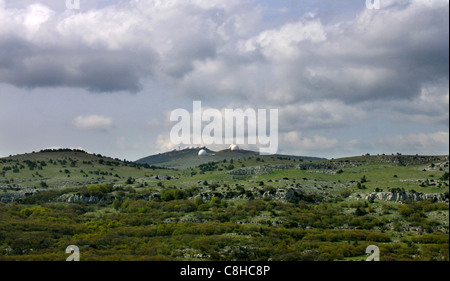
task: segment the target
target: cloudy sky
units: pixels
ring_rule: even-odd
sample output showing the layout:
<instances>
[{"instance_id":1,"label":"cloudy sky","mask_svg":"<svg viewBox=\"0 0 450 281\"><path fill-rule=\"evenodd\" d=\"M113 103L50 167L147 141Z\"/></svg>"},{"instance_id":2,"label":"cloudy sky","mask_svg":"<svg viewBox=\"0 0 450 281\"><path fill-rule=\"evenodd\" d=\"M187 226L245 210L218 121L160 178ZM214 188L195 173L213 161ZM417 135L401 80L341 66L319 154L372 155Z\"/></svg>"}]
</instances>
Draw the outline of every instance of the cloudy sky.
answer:
<instances>
[{"instance_id":1,"label":"cloudy sky","mask_svg":"<svg viewBox=\"0 0 450 281\"><path fill-rule=\"evenodd\" d=\"M170 130L175 125L169 118L171 111L181 107L192 112L192 101L199 100L205 108L223 109L228 108L279 109L279 153L326 157L330 158L368 153L449 154L449 0L380 0L380 9L367 9L365 0L146 0L80 0L80 9L67 9L66 0L0 0L0 157L52 147L74 147L109 156L132 160L176 148L170 141Z\"/></svg>"}]
</instances>

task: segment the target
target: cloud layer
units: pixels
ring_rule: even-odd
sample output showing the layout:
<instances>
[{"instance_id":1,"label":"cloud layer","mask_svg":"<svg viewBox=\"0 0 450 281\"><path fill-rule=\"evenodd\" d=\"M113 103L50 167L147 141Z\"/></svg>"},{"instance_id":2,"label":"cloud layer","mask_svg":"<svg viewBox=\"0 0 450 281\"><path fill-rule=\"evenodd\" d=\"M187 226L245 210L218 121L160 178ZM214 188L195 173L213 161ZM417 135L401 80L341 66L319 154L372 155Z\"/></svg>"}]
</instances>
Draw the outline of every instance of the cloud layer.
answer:
<instances>
[{"instance_id":1,"label":"cloud layer","mask_svg":"<svg viewBox=\"0 0 450 281\"><path fill-rule=\"evenodd\" d=\"M136 120L167 125L167 112L195 100L202 100L206 106L214 108L278 108L280 118L280 147L288 151L337 153L350 144L357 150L400 142L407 147L424 151L421 145L407 140L416 137L423 140L420 144L438 145L441 152L449 141L433 142L448 133L449 79L449 3L443 0L384 0L380 10L366 10L365 2L339 5L334 1L303 1L296 8L273 2L250 0L210 1L190 0L109 1L105 0L81 1L81 10L69 10L64 7L64 1L54 0L31 4L27 1L0 1L0 84L30 92L46 89L61 89L61 100L48 103L61 105L65 96L89 92L97 105L110 104L111 112L105 108L97 114L86 115L81 100L70 121L77 130L105 130L117 125L119 130L117 145L123 148L126 133L140 134ZM157 102L169 97L174 101L163 104L154 112L147 111L140 105L120 99L125 109L122 115L116 112L117 93L143 98ZM168 131L154 125L154 149L168 149ZM365 128L367 137L358 133L366 124L378 128L385 126L378 134ZM398 127L405 128L399 136L396 132Z\"/></svg>"},{"instance_id":2,"label":"cloud layer","mask_svg":"<svg viewBox=\"0 0 450 281\"><path fill-rule=\"evenodd\" d=\"M336 98L348 103L366 100L417 97L427 82L448 77L448 39L448 13L440 1L412 1L404 5L389 3L381 10L362 10L357 17L332 25L324 25L318 16L307 14L298 20L260 31L262 12L258 5L249 6L250 1L195 1L154 1L133 1L80 12L56 11L42 4L33 4L21 9L5 9L5 5L0 6L0 48L6 50L0 58L0 81L23 87L65 86L86 88L94 92L126 91L137 92L143 90L143 82L149 79L161 83L169 81L177 83L182 94L200 95L204 98L218 94L238 95L253 100L257 97L265 102L284 104L301 99Z\"/></svg>"}]
</instances>

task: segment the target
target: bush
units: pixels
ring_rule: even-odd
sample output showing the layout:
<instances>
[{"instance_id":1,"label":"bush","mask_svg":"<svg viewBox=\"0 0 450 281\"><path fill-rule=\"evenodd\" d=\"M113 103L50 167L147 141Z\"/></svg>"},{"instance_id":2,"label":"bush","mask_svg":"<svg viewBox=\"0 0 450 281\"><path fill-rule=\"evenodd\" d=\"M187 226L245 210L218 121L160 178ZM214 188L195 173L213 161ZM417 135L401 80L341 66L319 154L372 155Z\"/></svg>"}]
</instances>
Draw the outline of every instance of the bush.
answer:
<instances>
[{"instance_id":1,"label":"bush","mask_svg":"<svg viewBox=\"0 0 450 281\"><path fill-rule=\"evenodd\" d=\"M221 204L221 200L220 198L216 196L217 197L213 197L210 202L210 203L212 206L216 205L214 206L219 206Z\"/></svg>"},{"instance_id":2,"label":"bush","mask_svg":"<svg viewBox=\"0 0 450 281\"><path fill-rule=\"evenodd\" d=\"M112 192L113 190L113 188L111 184L97 184L95 185L91 185L87 187L83 187L79 192L81 194L87 197L94 196L99 198L103 198L106 194Z\"/></svg>"},{"instance_id":3,"label":"bush","mask_svg":"<svg viewBox=\"0 0 450 281\"><path fill-rule=\"evenodd\" d=\"M164 211L175 212L183 212L187 213L189 212L193 212L197 210L197 206L191 201L187 200L171 200L173 201L163 203L163 209Z\"/></svg>"},{"instance_id":4,"label":"bush","mask_svg":"<svg viewBox=\"0 0 450 281\"><path fill-rule=\"evenodd\" d=\"M423 234L419 236L412 237L411 240L413 242L418 243L437 244L445 244L449 242L449 239L448 234L440 233L433 233L431 234Z\"/></svg>"},{"instance_id":5,"label":"bush","mask_svg":"<svg viewBox=\"0 0 450 281\"><path fill-rule=\"evenodd\" d=\"M115 199L112 204L112 206L115 210L119 210L122 204L121 203L118 199Z\"/></svg>"},{"instance_id":6,"label":"bush","mask_svg":"<svg viewBox=\"0 0 450 281\"><path fill-rule=\"evenodd\" d=\"M198 197L194 199L194 205L195 203L198 207L199 206L205 203L203 199L199 197Z\"/></svg>"},{"instance_id":7,"label":"bush","mask_svg":"<svg viewBox=\"0 0 450 281\"><path fill-rule=\"evenodd\" d=\"M133 184L135 181L136 180L131 177L129 177L126 181L125 183L128 184Z\"/></svg>"},{"instance_id":8,"label":"bush","mask_svg":"<svg viewBox=\"0 0 450 281\"><path fill-rule=\"evenodd\" d=\"M161 192L161 200L164 201L168 201L185 199L186 197L186 192L182 190L178 189L168 189Z\"/></svg>"},{"instance_id":9,"label":"bush","mask_svg":"<svg viewBox=\"0 0 450 281\"><path fill-rule=\"evenodd\" d=\"M363 208L360 207L356 208L356 209L354 213L355 216L363 216L367 214L367 211Z\"/></svg>"}]
</instances>

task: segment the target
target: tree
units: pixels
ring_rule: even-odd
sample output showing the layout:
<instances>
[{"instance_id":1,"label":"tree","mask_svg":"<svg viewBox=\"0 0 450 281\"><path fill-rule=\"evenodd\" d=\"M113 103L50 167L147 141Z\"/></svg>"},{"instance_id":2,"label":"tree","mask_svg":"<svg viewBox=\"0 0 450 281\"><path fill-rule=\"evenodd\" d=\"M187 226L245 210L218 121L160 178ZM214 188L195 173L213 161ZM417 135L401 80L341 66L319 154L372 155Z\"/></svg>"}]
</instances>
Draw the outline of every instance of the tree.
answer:
<instances>
[{"instance_id":1,"label":"tree","mask_svg":"<svg viewBox=\"0 0 450 281\"><path fill-rule=\"evenodd\" d=\"M194 199L194 204L196 204L198 206L202 205L203 203L204 205L204 200L202 198L198 197Z\"/></svg>"},{"instance_id":2,"label":"tree","mask_svg":"<svg viewBox=\"0 0 450 281\"><path fill-rule=\"evenodd\" d=\"M366 176L364 174L363 177L361 179L361 183L363 183L367 182Z\"/></svg>"},{"instance_id":3,"label":"tree","mask_svg":"<svg viewBox=\"0 0 450 281\"><path fill-rule=\"evenodd\" d=\"M176 189L166 189L168 190L164 190L161 194L161 200L164 201L180 200L185 199L186 195L186 192L182 190Z\"/></svg>"},{"instance_id":4,"label":"tree","mask_svg":"<svg viewBox=\"0 0 450 281\"><path fill-rule=\"evenodd\" d=\"M122 204L117 198L113 201L112 206L115 210L119 210Z\"/></svg>"},{"instance_id":5,"label":"tree","mask_svg":"<svg viewBox=\"0 0 450 281\"><path fill-rule=\"evenodd\" d=\"M216 196L212 198L210 202L211 205L219 206L221 203L221 199L218 197Z\"/></svg>"},{"instance_id":6,"label":"tree","mask_svg":"<svg viewBox=\"0 0 450 281\"><path fill-rule=\"evenodd\" d=\"M367 211L363 208L362 207L358 207L358 209L357 207L354 213L355 216L362 216L367 214Z\"/></svg>"},{"instance_id":7,"label":"tree","mask_svg":"<svg viewBox=\"0 0 450 281\"><path fill-rule=\"evenodd\" d=\"M400 215L404 217L408 217L414 213L414 209L409 205L401 205L400 207L399 205L398 211Z\"/></svg>"}]
</instances>

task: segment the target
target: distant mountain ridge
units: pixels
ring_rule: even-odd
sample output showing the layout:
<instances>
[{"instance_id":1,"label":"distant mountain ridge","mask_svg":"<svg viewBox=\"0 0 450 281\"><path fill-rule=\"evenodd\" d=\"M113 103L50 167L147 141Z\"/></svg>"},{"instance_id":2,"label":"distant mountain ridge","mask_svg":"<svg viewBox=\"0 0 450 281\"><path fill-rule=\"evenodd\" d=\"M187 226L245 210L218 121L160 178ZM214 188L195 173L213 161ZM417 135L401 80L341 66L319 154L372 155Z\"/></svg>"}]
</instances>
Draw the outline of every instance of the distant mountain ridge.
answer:
<instances>
[{"instance_id":1,"label":"distant mountain ridge","mask_svg":"<svg viewBox=\"0 0 450 281\"><path fill-rule=\"evenodd\" d=\"M386 163L390 163L402 166L407 165L422 164L430 162L449 162L449 155L403 155L399 154L395 155L371 155L353 156L335 159L329 159L317 157L276 154L274 155L261 155L257 152L248 150L235 150L227 149L219 151L214 151L204 147L196 147L178 150L174 150L156 154L141 158L135 161L131 161L108 157L100 154L90 153L80 149L61 148L57 149L45 149L35 152L12 155L8 157L1 157L0 161L21 161L28 160L32 161L65 160L70 160L91 161L116 165L128 165L126 166L141 165L146 167L180 169L193 168L205 163L253 158L268 159L273 157L301 161L305 164L308 162L327 162L346 161L362 163L367 162ZM199 156L199 151L203 149L207 154L204 156Z\"/></svg>"},{"instance_id":2,"label":"distant mountain ridge","mask_svg":"<svg viewBox=\"0 0 450 281\"><path fill-rule=\"evenodd\" d=\"M194 148L188 148L180 150L173 150L168 152L151 155L134 161L139 164L144 164L161 166L169 168L191 168L210 162L217 162L225 160L237 160L252 157L259 157L263 159L267 157L279 157L305 161L313 161L328 160L324 158L304 156L286 155L279 154L269 155L262 155L258 152L240 149L238 150L227 149L218 151L213 151L205 147L198 147ZM199 150L206 150L206 156L199 156Z\"/></svg>"}]
</instances>

